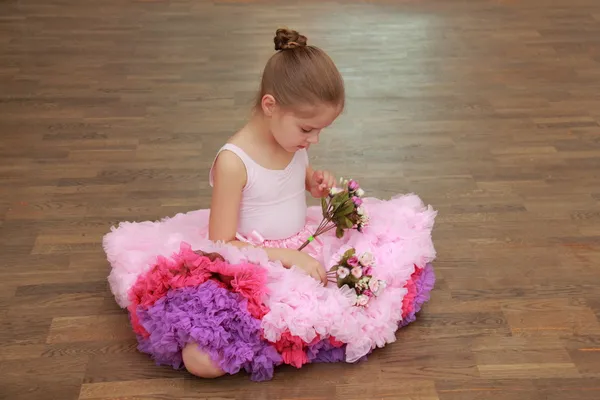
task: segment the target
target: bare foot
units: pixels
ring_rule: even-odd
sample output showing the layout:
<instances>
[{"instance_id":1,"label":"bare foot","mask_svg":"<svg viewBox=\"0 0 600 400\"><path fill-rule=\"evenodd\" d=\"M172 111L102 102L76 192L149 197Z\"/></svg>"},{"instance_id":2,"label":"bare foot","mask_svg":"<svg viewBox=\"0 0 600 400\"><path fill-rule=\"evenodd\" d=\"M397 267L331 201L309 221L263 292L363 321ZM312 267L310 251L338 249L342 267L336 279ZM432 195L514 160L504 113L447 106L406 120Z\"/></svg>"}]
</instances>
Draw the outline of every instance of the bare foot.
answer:
<instances>
[{"instance_id":1,"label":"bare foot","mask_svg":"<svg viewBox=\"0 0 600 400\"><path fill-rule=\"evenodd\" d=\"M196 376L203 378L216 378L224 375L226 373L215 364L207 353L200 349L196 343L189 343L184 348L182 352L182 356L184 364L188 372Z\"/></svg>"}]
</instances>

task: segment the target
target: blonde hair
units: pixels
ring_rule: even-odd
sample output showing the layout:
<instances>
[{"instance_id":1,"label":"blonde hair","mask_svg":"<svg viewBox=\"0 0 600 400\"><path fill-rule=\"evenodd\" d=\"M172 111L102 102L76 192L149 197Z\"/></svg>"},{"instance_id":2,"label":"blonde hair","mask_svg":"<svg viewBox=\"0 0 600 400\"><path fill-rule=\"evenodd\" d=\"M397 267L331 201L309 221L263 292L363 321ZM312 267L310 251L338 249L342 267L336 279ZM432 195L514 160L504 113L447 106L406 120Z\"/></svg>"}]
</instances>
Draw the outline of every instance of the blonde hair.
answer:
<instances>
[{"instance_id":1,"label":"blonde hair","mask_svg":"<svg viewBox=\"0 0 600 400\"><path fill-rule=\"evenodd\" d=\"M272 95L281 107L288 109L298 105L316 105L321 103L344 107L345 99L345 91L343 79L332 59L322 50L314 46L307 45L307 38L296 31L283 28L277 30L274 39L276 53L269 59L264 69L260 87L255 106L260 109L263 96L267 94Z\"/></svg>"}]
</instances>

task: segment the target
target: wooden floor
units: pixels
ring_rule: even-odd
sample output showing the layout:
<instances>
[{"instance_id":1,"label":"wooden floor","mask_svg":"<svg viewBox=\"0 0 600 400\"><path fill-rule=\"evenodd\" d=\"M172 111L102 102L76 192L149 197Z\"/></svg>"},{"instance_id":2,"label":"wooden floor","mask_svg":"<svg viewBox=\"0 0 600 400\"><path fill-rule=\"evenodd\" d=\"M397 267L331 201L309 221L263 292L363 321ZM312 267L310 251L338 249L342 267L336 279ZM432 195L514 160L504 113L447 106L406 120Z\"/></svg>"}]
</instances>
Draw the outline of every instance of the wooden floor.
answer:
<instances>
[{"instance_id":1,"label":"wooden floor","mask_svg":"<svg viewBox=\"0 0 600 400\"><path fill-rule=\"evenodd\" d=\"M600 399L600 3L596 0L463 1L453 0L354 1L334 2L103 0L3 0L0 9L0 399L244 399L581 400ZM208 168L219 145L245 121L263 64L272 53L272 34L282 23L303 31L311 42L327 49L343 71L348 87L348 108L312 152L313 162L340 175L357 177L372 195L383 197L414 191L439 211L435 232L438 284L417 322L397 333L397 342L374 353L369 362L356 365L315 365L300 369L280 367L273 382L251 383L245 374L205 382L165 367L158 367L137 349L125 312L117 307L107 287L108 265L101 247L101 238L116 221L153 219L209 206Z\"/></svg>"}]
</instances>

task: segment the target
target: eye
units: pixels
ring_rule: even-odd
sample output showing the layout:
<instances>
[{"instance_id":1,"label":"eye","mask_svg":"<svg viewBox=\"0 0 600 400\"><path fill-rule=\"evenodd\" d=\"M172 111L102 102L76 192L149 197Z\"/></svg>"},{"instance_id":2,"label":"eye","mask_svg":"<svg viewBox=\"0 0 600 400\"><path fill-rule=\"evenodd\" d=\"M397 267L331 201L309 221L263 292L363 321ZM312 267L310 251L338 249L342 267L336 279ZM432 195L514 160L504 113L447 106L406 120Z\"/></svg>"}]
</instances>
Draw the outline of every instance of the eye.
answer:
<instances>
[{"instance_id":1,"label":"eye","mask_svg":"<svg viewBox=\"0 0 600 400\"><path fill-rule=\"evenodd\" d=\"M305 133L309 133L314 129L308 129L302 128L302 131Z\"/></svg>"}]
</instances>

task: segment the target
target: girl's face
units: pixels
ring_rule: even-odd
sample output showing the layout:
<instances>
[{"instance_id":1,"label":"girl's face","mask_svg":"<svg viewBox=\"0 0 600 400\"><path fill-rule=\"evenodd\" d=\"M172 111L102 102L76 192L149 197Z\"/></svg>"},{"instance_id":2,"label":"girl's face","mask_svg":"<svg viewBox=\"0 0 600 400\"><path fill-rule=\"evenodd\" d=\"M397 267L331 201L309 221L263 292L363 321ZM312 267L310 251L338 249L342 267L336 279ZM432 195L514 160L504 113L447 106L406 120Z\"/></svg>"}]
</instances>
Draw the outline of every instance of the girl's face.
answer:
<instances>
[{"instance_id":1,"label":"girl's face","mask_svg":"<svg viewBox=\"0 0 600 400\"><path fill-rule=\"evenodd\" d=\"M284 110L274 104L266 109L263 101L263 111L269 119L269 124L271 132L273 136L280 146L289 152L295 152L301 149L310 147L310 145L318 143L320 134L322 130L332 124L342 111L342 107L328 104L322 104L314 106L299 108L295 110Z\"/></svg>"}]
</instances>

